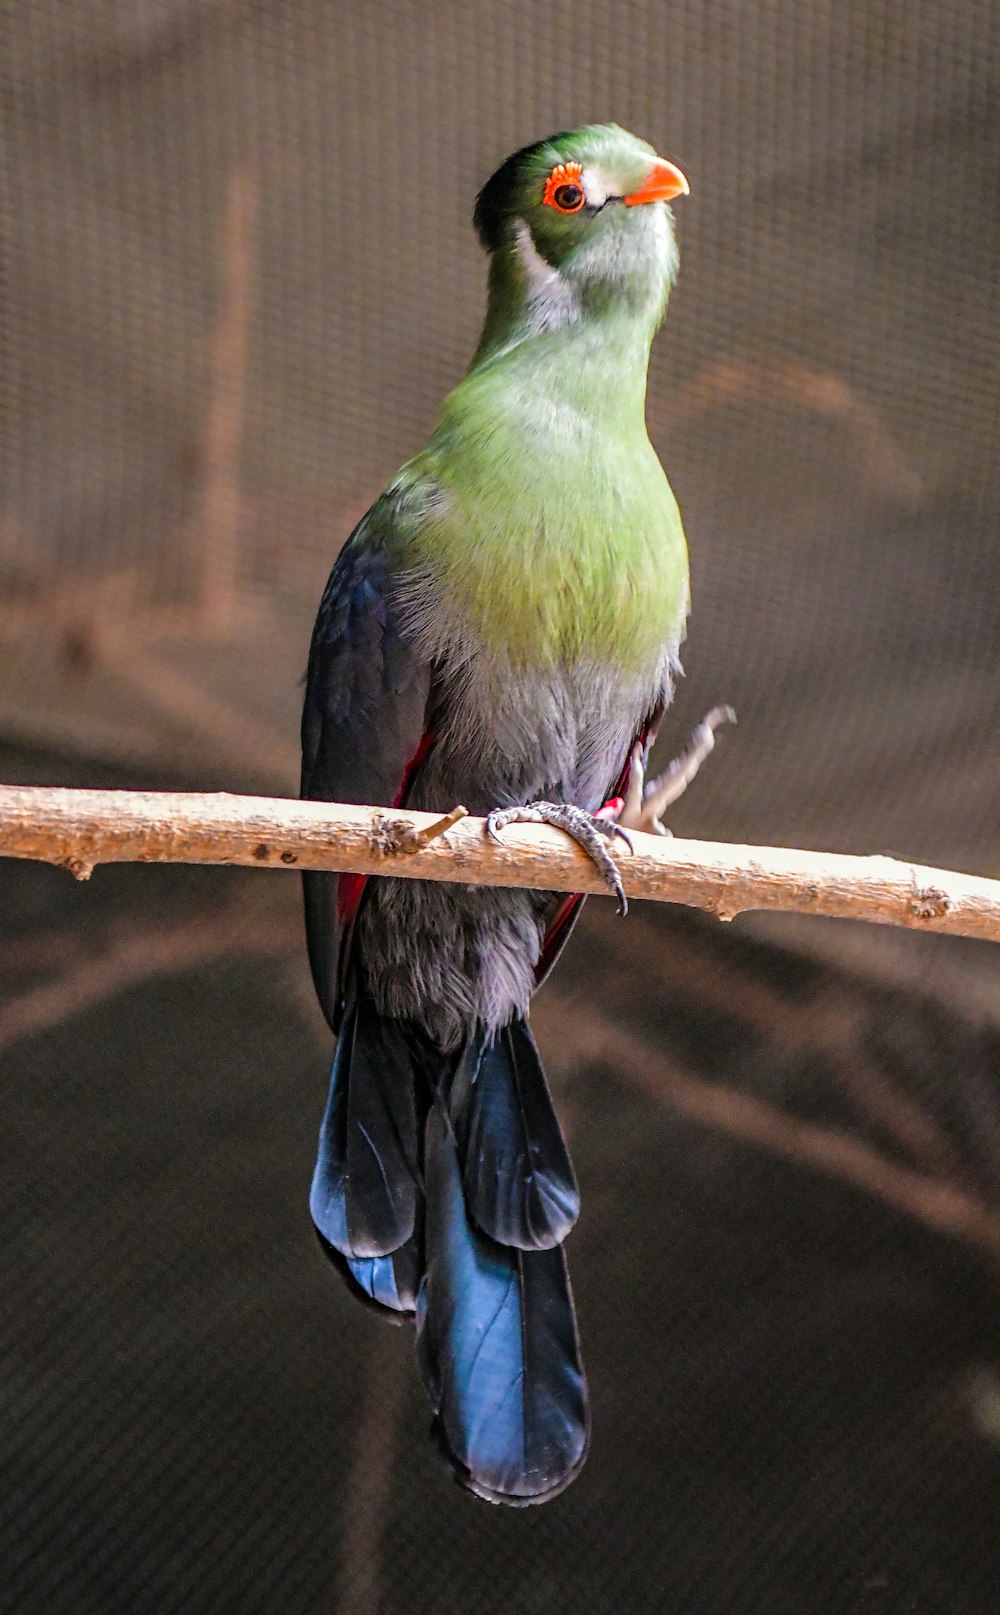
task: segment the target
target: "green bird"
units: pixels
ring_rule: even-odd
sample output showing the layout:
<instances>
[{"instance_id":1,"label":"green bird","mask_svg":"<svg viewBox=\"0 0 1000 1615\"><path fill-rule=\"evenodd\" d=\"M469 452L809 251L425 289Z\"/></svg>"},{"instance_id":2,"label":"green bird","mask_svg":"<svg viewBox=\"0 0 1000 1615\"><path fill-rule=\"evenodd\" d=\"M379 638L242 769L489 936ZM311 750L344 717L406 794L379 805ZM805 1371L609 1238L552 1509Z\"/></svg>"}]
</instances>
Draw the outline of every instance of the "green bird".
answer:
<instances>
[{"instance_id":1,"label":"green bird","mask_svg":"<svg viewBox=\"0 0 1000 1615\"><path fill-rule=\"evenodd\" d=\"M678 507L644 427L648 354L678 268L669 201L689 189L681 171L617 125L561 133L512 154L480 191L473 222L491 263L484 331L468 371L445 402L431 440L393 479L344 545L323 596L312 640L302 721L304 797L444 811L458 801L486 816L493 835L518 817L559 824L587 849L625 905L609 846L626 792L633 801L651 738L671 696L689 601L686 547ZM585 1382L562 1243L578 1215L578 1189L527 1020L529 999L565 941L582 900L544 892L312 873L305 876L307 937L316 991L338 1039L310 1203L323 1248L355 1291L389 1314L415 1313L419 1362L433 1406L437 1438L464 1486L490 1500L525 1505L556 1494L583 1464L589 1429Z\"/></svg>"}]
</instances>

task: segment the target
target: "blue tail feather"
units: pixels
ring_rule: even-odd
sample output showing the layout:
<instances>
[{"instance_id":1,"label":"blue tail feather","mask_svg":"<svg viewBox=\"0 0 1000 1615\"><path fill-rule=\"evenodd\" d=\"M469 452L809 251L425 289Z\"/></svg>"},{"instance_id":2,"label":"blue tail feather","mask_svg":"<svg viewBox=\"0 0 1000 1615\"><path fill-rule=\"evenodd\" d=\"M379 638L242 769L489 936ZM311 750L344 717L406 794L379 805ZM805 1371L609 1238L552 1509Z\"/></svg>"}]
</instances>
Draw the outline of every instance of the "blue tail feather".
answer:
<instances>
[{"instance_id":1,"label":"blue tail feather","mask_svg":"<svg viewBox=\"0 0 1000 1615\"><path fill-rule=\"evenodd\" d=\"M461 1160L464 1190L469 1212L477 1227L496 1242L526 1250L548 1249L563 1242L579 1213L579 1195L570 1159L533 1038L525 1020L518 1016L492 1039L477 1035L470 1039L459 1059L449 1093L449 1108Z\"/></svg>"},{"instance_id":2,"label":"blue tail feather","mask_svg":"<svg viewBox=\"0 0 1000 1615\"><path fill-rule=\"evenodd\" d=\"M489 1041L477 1030L459 1055L444 1053L413 1028L381 1016L355 981L349 985L309 1203L321 1245L354 1294L390 1318L417 1312L419 1358L435 1412L435 1432L462 1485L486 1499L520 1505L542 1501L567 1484L584 1460L589 1436L586 1392L562 1242L577 1214L578 1190L531 1033L520 1019Z\"/></svg>"},{"instance_id":3,"label":"blue tail feather","mask_svg":"<svg viewBox=\"0 0 1000 1615\"><path fill-rule=\"evenodd\" d=\"M522 1505L543 1501L565 1487L585 1459L589 1436L586 1391L566 1266L561 1248L527 1252L500 1245L477 1231L467 1215L454 1135L441 1105L434 1103L427 1118L425 1160L427 1215L425 1273L418 1295L418 1352L435 1413L437 1437L464 1485L487 1500Z\"/></svg>"},{"instance_id":4,"label":"blue tail feather","mask_svg":"<svg viewBox=\"0 0 1000 1615\"><path fill-rule=\"evenodd\" d=\"M383 1257L353 1259L346 1257L317 1231L317 1238L324 1253L348 1287L357 1298L392 1322L397 1323L415 1312L421 1267L420 1243L415 1236L398 1250Z\"/></svg>"},{"instance_id":5,"label":"blue tail feather","mask_svg":"<svg viewBox=\"0 0 1000 1615\"><path fill-rule=\"evenodd\" d=\"M351 983L334 1057L328 1102L323 1119L309 1206L319 1235L347 1258L383 1258L404 1245L414 1233L418 1198L417 1136L412 1055L401 1024L380 1016L366 995Z\"/></svg>"}]
</instances>

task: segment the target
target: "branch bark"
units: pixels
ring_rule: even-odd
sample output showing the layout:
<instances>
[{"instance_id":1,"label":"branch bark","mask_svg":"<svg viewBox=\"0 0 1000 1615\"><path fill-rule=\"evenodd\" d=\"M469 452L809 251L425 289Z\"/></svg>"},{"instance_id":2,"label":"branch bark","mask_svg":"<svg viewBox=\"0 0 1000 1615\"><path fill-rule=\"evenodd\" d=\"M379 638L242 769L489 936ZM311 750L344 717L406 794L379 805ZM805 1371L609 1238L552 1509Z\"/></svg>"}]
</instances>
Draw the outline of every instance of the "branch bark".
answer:
<instances>
[{"instance_id":1,"label":"branch bark","mask_svg":"<svg viewBox=\"0 0 1000 1615\"><path fill-rule=\"evenodd\" d=\"M572 892L605 893L602 879L584 853L561 832L535 823L510 826L499 845L486 834L483 819L383 809L215 793L173 793L0 786L0 854L54 863L85 880L100 863L139 861L314 869ZM627 895L700 907L727 921L749 909L769 909L846 918L1000 941L1000 881L890 859L677 839L634 833L634 852L618 855Z\"/></svg>"}]
</instances>

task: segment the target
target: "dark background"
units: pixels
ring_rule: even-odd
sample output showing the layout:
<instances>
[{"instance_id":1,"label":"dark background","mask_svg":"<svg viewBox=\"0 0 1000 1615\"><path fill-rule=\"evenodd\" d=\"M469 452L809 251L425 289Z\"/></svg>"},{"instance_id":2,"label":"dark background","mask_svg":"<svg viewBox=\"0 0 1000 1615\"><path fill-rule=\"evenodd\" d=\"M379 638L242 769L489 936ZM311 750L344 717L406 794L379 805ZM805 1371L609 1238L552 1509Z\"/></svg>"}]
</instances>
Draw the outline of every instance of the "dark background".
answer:
<instances>
[{"instance_id":1,"label":"dark background","mask_svg":"<svg viewBox=\"0 0 1000 1615\"><path fill-rule=\"evenodd\" d=\"M679 833L904 856L1000 875L998 682L1000 13L993 4L902 0L397 5L277 0L10 0L0 16L0 777L7 780L295 791L298 687L318 593L343 536L397 465L419 446L476 341L485 270L468 221L476 188L511 148L564 126L612 118L646 137L688 173L693 193L676 206L683 270L651 368L649 427L686 513L695 594L682 685L662 748L676 751L707 706L731 700L741 719L671 819ZM493 1612L645 1610L701 1615L987 1615L1000 1608L1000 981L992 948L848 924L744 918L729 929L679 910L638 906L624 925L595 900L535 1014L581 1177L585 1212L569 1246L594 1405L594 1450L577 1484L539 1511L494 1511L456 1491L430 1448L409 1331L381 1328L337 1287L312 1242L305 1202L330 1049L305 979L295 883L280 873L118 867L78 887L63 872L8 863L0 875L3 1267L0 1328L0 1607L19 1612Z\"/></svg>"}]
</instances>

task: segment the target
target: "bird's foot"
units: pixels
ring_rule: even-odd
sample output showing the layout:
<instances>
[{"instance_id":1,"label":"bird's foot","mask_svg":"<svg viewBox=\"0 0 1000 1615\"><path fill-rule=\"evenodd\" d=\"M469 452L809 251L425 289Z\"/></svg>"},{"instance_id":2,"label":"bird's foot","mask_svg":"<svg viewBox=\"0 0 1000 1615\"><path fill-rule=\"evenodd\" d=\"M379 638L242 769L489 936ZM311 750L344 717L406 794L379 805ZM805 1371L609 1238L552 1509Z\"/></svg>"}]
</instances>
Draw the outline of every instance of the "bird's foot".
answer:
<instances>
[{"instance_id":1,"label":"bird's foot","mask_svg":"<svg viewBox=\"0 0 1000 1615\"><path fill-rule=\"evenodd\" d=\"M598 869L610 891L617 898L620 915L626 914L628 905L618 868L608 849L608 841L620 838L632 851L632 844L625 828L613 820L589 813L573 804L539 801L524 805L495 810L487 816L486 827L492 838L499 840L499 832L508 825L518 822L544 823L562 829L581 847Z\"/></svg>"},{"instance_id":2,"label":"bird's foot","mask_svg":"<svg viewBox=\"0 0 1000 1615\"><path fill-rule=\"evenodd\" d=\"M681 796L715 746L715 731L725 723L736 723L736 715L730 706L713 708L695 729L688 749L670 763L662 773L649 783L645 782L642 743L637 741L632 752L625 798L616 820L619 827L667 836L672 833L661 821L662 812Z\"/></svg>"}]
</instances>

